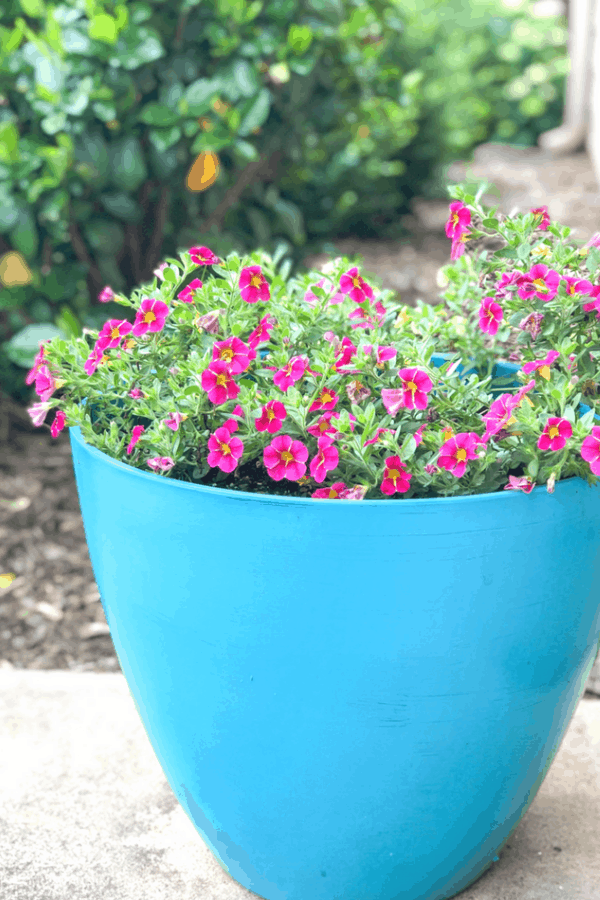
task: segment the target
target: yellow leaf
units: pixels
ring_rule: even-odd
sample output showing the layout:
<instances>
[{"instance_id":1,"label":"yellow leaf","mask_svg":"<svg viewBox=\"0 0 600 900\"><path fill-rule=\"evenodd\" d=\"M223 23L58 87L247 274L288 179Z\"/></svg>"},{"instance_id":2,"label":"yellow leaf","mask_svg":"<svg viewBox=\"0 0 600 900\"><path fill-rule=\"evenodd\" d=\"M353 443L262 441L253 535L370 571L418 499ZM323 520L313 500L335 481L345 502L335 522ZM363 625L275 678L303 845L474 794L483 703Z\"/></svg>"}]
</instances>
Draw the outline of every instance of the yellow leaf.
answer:
<instances>
[{"instance_id":1,"label":"yellow leaf","mask_svg":"<svg viewBox=\"0 0 600 900\"><path fill-rule=\"evenodd\" d=\"M188 190L196 192L205 190L213 184L218 177L220 170L220 165L218 156L214 153L210 151L200 153L191 168L187 176L186 183Z\"/></svg>"}]
</instances>

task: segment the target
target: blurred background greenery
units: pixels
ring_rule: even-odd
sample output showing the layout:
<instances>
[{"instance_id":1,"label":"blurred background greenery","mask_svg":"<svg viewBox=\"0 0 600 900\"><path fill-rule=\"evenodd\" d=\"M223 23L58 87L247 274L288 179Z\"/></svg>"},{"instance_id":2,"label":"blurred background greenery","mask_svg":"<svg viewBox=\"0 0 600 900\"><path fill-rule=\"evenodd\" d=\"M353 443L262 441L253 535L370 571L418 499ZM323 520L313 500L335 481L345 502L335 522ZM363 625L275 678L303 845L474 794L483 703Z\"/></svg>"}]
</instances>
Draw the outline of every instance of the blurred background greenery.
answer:
<instances>
[{"instance_id":1,"label":"blurred background greenery","mask_svg":"<svg viewBox=\"0 0 600 900\"><path fill-rule=\"evenodd\" d=\"M153 271L163 258L194 245L207 245L219 255L262 248L283 257L287 272L295 272L307 254L332 250L332 241L349 235L393 240L405 236L400 220L413 197L445 198L446 168L455 159L469 159L478 143L492 141L533 146L539 134L561 124L567 61L567 20L561 15L538 17L533 0L119 0L3 0L0 16L0 255L18 250L31 273L28 284L0 288L0 384L4 393L22 401L31 395L23 380L41 339L54 333L77 334L121 313L119 306L99 303L96 297L105 284L120 292L154 279ZM186 189L186 174L200 151L217 152L221 171L215 184L200 194Z\"/></svg>"}]
</instances>

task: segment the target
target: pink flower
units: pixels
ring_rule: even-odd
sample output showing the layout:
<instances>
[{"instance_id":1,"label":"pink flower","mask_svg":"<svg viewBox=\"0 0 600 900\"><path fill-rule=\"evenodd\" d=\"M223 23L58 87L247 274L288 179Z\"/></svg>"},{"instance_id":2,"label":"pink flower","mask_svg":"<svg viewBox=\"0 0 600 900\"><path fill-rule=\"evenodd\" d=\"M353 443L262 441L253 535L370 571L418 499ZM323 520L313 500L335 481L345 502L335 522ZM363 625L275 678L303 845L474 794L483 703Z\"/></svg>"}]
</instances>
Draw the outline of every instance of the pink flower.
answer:
<instances>
[{"instance_id":1,"label":"pink flower","mask_svg":"<svg viewBox=\"0 0 600 900\"><path fill-rule=\"evenodd\" d=\"M573 296L577 294L590 295L593 289L593 285L588 280L575 278L575 277L562 275L562 280L566 286L566 291L568 296Z\"/></svg>"},{"instance_id":2,"label":"pink flower","mask_svg":"<svg viewBox=\"0 0 600 900\"><path fill-rule=\"evenodd\" d=\"M103 349L96 344L87 359L84 365L84 371L90 376L94 374L104 356Z\"/></svg>"},{"instance_id":3,"label":"pink flower","mask_svg":"<svg viewBox=\"0 0 600 900\"><path fill-rule=\"evenodd\" d=\"M378 346L376 353L376 360L375 365L379 368L384 368L384 363L387 361L395 360L398 351L392 346ZM372 354L373 347L370 343L364 346L364 352L368 355Z\"/></svg>"},{"instance_id":4,"label":"pink flower","mask_svg":"<svg viewBox=\"0 0 600 900\"><path fill-rule=\"evenodd\" d=\"M244 417L244 411L240 405L236 405L236 406L233 411L233 415L237 415L241 417Z\"/></svg>"},{"instance_id":5,"label":"pink flower","mask_svg":"<svg viewBox=\"0 0 600 900\"><path fill-rule=\"evenodd\" d=\"M517 293L521 299L528 299L534 296L547 302L553 299L557 294L561 276L555 271L550 269L544 264L536 264L525 275Z\"/></svg>"},{"instance_id":6,"label":"pink flower","mask_svg":"<svg viewBox=\"0 0 600 900\"><path fill-rule=\"evenodd\" d=\"M262 272L261 266L257 265L243 268L240 274L239 282L239 286L242 298L246 302L251 303L255 303L260 300L267 301L270 299L270 288Z\"/></svg>"},{"instance_id":7,"label":"pink flower","mask_svg":"<svg viewBox=\"0 0 600 900\"><path fill-rule=\"evenodd\" d=\"M338 339L336 349L336 356L334 366L335 370L339 372L348 365L357 352L357 348L352 342L349 337L345 336L340 343ZM352 370L346 374L352 374L358 370ZM336 341L337 339L333 336Z\"/></svg>"},{"instance_id":8,"label":"pink flower","mask_svg":"<svg viewBox=\"0 0 600 900\"><path fill-rule=\"evenodd\" d=\"M224 403L230 399L235 399L238 395L240 391L240 387L232 379L228 364L224 361L220 360L215 360L202 372L201 381L202 388L208 392L209 400L214 404L219 405Z\"/></svg>"},{"instance_id":9,"label":"pink flower","mask_svg":"<svg viewBox=\"0 0 600 900\"><path fill-rule=\"evenodd\" d=\"M437 466L433 464L426 464L424 467L424 471L429 474L434 474L439 471L438 466Z\"/></svg>"},{"instance_id":10,"label":"pink flower","mask_svg":"<svg viewBox=\"0 0 600 900\"><path fill-rule=\"evenodd\" d=\"M491 335L495 335L498 330L499 324L502 320L504 315L501 306L495 301L493 297L484 297L479 310L479 324L482 331Z\"/></svg>"},{"instance_id":11,"label":"pink flower","mask_svg":"<svg viewBox=\"0 0 600 900\"><path fill-rule=\"evenodd\" d=\"M329 487L317 489L311 495L312 498L325 499L339 499L342 492L346 490L346 486L344 482L337 482Z\"/></svg>"},{"instance_id":12,"label":"pink flower","mask_svg":"<svg viewBox=\"0 0 600 900\"><path fill-rule=\"evenodd\" d=\"M141 301L140 308L138 309L132 331L133 336L140 336L145 334L149 331L154 333L162 330L165 324L165 319L169 312L167 305L163 301L150 298L146 298Z\"/></svg>"},{"instance_id":13,"label":"pink flower","mask_svg":"<svg viewBox=\"0 0 600 900\"><path fill-rule=\"evenodd\" d=\"M273 383L285 393L289 388L303 377L309 364L307 359L299 356L293 356L286 366L277 371L273 378Z\"/></svg>"},{"instance_id":14,"label":"pink flower","mask_svg":"<svg viewBox=\"0 0 600 900\"><path fill-rule=\"evenodd\" d=\"M564 448L567 439L572 436L572 427L569 421L563 418L557 417L549 417L542 433L537 443L538 449L557 451Z\"/></svg>"},{"instance_id":15,"label":"pink flower","mask_svg":"<svg viewBox=\"0 0 600 900\"><path fill-rule=\"evenodd\" d=\"M372 289L362 278L358 273L358 267L353 267L340 277L340 292L344 295L348 295L356 303L362 303L369 299L373 299L373 293Z\"/></svg>"},{"instance_id":16,"label":"pink flower","mask_svg":"<svg viewBox=\"0 0 600 900\"><path fill-rule=\"evenodd\" d=\"M52 438L56 438L60 432L64 429L66 422L66 416L64 412L59 409L56 414L51 426L51 434Z\"/></svg>"},{"instance_id":17,"label":"pink flower","mask_svg":"<svg viewBox=\"0 0 600 900\"><path fill-rule=\"evenodd\" d=\"M491 435L496 434L512 421L512 416L513 410L519 406L522 401L525 394L535 386L535 380L533 379L519 389L516 395L505 393L491 403L489 412L481 418L486 426L486 431L481 441L487 441Z\"/></svg>"},{"instance_id":18,"label":"pink flower","mask_svg":"<svg viewBox=\"0 0 600 900\"><path fill-rule=\"evenodd\" d=\"M243 453L243 443L239 438L233 437L230 431L223 426L216 429L214 433L209 437L208 442L209 453L207 457L207 462L210 467L218 467L225 472L232 472L237 466L239 460Z\"/></svg>"},{"instance_id":19,"label":"pink flower","mask_svg":"<svg viewBox=\"0 0 600 900\"><path fill-rule=\"evenodd\" d=\"M197 316L194 320L194 323L197 328L212 334L217 334L219 327L218 321L219 317L222 313L226 312L226 308L219 308L201 316Z\"/></svg>"},{"instance_id":20,"label":"pink flower","mask_svg":"<svg viewBox=\"0 0 600 900\"><path fill-rule=\"evenodd\" d=\"M521 490L526 493L530 493L534 486L534 483L530 477L515 477L517 476L509 476L509 483L505 485L504 490Z\"/></svg>"},{"instance_id":21,"label":"pink flower","mask_svg":"<svg viewBox=\"0 0 600 900\"><path fill-rule=\"evenodd\" d=\"M98 296L98 301L104 303L111 302L114 298L114 292L110 286L105 286Z\"/></svg>"},{"instance_id":22,"label":"pink flower","mask_svg":"<svg viewBox=\"0 0 600 900\"><path fill-rule=\"evenodd\" d=\"M35 391L43 402L47 401L53 394L57 387L54 377L48 366L44 364L38 368L35 378Z\"/></svg>"},{"instance_id":23,"label":"pink flower","mask_svg":"<svg viewBox=\"0 0 600 900\"><path fill-rule=\"evenodd\" d=\"M97 342L97 346L103 349L111 349L119 346L124 337L132 330L132 325L126 320L111 319L104 323L103 327L99 334Z\"/></svg>"},{"instance_id":24,"label":"pink flower","mask_svg":"<svg viewBox=\"0 0 600 900\"><path fill-rule=\"evenodd\" d=\"M600 233L595 233L590 239L585 246L588 247L600 247Z\"/></svg>"},{"instance_id":25,"label":"pink flower","mask_svg":"<svg viewBox=\"0 0 600 900\"><path fill-rule=\"evenodd\" d=\"M174 460L169 457L155 457L147 461L147 465L155 472L161 471L166 472L173 468L175 464Z\"/></svg>"},{"instance_id":26,"label":"pink flower","mask_svg":"<svg viewBox=\"0 0 600 900\"><path fill-rule=\"evenodd\" d=\"M384 478L381 484L381 491L387 495L392 495L397 492L403 493L409 490L412 474L407 472L404 464L398 455L386 457L385 463Z\"/></svg>"},{"instance_id":27,"label":"pink flower","mask_svg":"<svg viewBox=\"0 0 600 900\"><path fill-rule=\"evenodd\" d=\"M427 408L428 402L427 394L433 387L432 381L425 372L417 368L405 368L398 371L398 375L403 384L401 389L383 389L381 395L385 408L393 417L401 407L423 409Z\"/></svg>"},{"instance_id":28,"label":"pink flower","mask_svg":"<svg viewBox=\"0 0 600 900\"><path fill-rule=\"evenodd\" d=\"M548 213L548 206L543 206L539 208L531 209L530 212L535 216L534 223L540 230L547 230L550 220ZM539 222L535 221L539 219Z\"/></svg>"},{"instance_id":29,"label":"pink flower","mask_svg":"<svg viewBox=\"0 0 600 900\"><path fill-rule=\"evenodd\" d=\"M550 366L559 358L560 354L557 350L549 350L544 360L537 360L527 363L522 366L522 370L525 374L529 374L539 369L539 374L547 380L550 380Z\"/></svg>"},{"instance_id":30,"label":"pink flower","mask_svg":"<svg viewBox=\"0 0 600 900\"><path fill-rule=\"evenodd\" d=\"M164 269L168 267L168 264L165 262L158 266L154 271L153 269L153 273L157 278L158 280L163 281L165 276L163 275Z\"/></svg>"},{"instance_id":31,"label":"pink flower","mask_svg":"<svg viewBox=\"0 0 600 900\"><path fill-rule=\"evenodd\" d=\"M444 443L440 449L438 460L438 465L443 468L449 470L455 477L459 478L463 476L466 468L467 460L478 459L478 454L476 451L477 444L481 442L481 438L474 432L459 433L452 437Z\"/></svg>"},{"instance_id":32,"label":"pink flower","mask_svg":"<svg viewBox=\"0 0 600 900\"><path fill-rule=\"evenodd\" d=\"M324 388L317 399L312 403L308 410L309 413L319 410L330 410L335 407L339 399L337 394L330 389Z\"/></svg>"},{"instance_id":33,"label":"pink flower","mask_svg":"<svg viewBox=\"0 0 600 900\"><path fill-rule=\"evenodd\" d=\"M177 431L181 422L186 420L189 416L179 413L181 412L174 412L170 413L170 417L165 420L165 425L174 431Z\"/></svg>"},{"instance_id":34,"label":"pink flower","mask_svg":"<svg viewBox=\"0 0 600 900\"><path fill-rule=\"evenodd\" d=\"M203 246L199 247L190 247L189 251L192 261L198 265L206 265L221 264L222 261L207 247Z\"/></svg>"},{"instance_id":35,"label":"pink flower","mask_svg":"<svg viewBox=\"0 0 600 900\"><path fill-rule=\"evenodd\" d=\"M318 484L322 482L326 479L327 472L336 468L339 461L339 454L332 441L328 436L324 435L318 438L318 454L310 461L310 471L311 475Z\"/></svg>"},{"instance_id":36,"label":"pink flower","mask_svg":"<svg viewBox=\"0 0 600 900\"><path fill-rule=\"evenodd\" d=\"M26 410L30 416L35 427L40 427L44 422L47 414L52 405L48 402L38 402Z\"/></svg>"},{"instance_id":37,"label":"pink flower","mask_svg":"<svg viewBox=\"0 0 600 900\"><path fill-rule=\"evenodd\" d=\"M279 435L263 450L263 460L269 475L274 481L279 481L283 478L290 480L297 480L305 474L307 468L305 464L308 457L308 448L300 441L294 440L288 435Z\"/></svg>"},{"instance_id":38,"label":"pink flower","mask_svg":"<svg viewBox=\"0 0 600 900\"><path fill-rule=\"evenodd\" d=\"M593 287L589 294L594 298L593 301L583 304L583 310L586 312L596 311L596 318L600 320L600 285Z\"/></svg>"},{"instance_id":39,"label":"pink flower","mask_svg":"<svg viewBox=\"0 0 600 900\"><path fill-rule=\"evenodd\" d=\"M134 399L140 399L144 397L145 396L143 392L138 388L134 388L129 391L128 395Z\"/></svg>"},{"instance_id":40,"label":"pink flower","mask_svg":"<svg viewBox=\"0 0 600 900\"><path fill-rule=\"evenodd\" d=\"M238 422L234 418L229 418L220 426L226 429L232 434L238 430L239 426Z\"/></svg>"},{"instance_id":41,"label":"pink flower","mask_svg":"<svg viewBox=\"0 0 600 900\"><path fill-rule=\"evenodd\" d=\"M503 273L495 288L495 293L501 297L505 296L509 285L519 284L523 274L517 270L513 270L511 273Z\"/></svg>"},{"instance_id":42,"label":"pink flower","mask_svg":"<svg viewBox=\"0 0 600 900\"><path fill-rule=\"evenodd\" d=\"M260 344L268 341L271 336L271 332L275 326L277 321L275 317L267 314L261 319L257 328L252 331L248 339L248 345L252 348L254 348Z\"/></svg>"},{"instance_id":43,"label":"pink flower","mask_svg":"<svg viewBox=\"0 0 600 900\"><path fill-rule=\"evenodd\" d=\"M544 315L540 313L534 312L529 314L520 321L518 328L522 330L526 330L530 332L533 341L535 341L541 332L541 322L543 321Z\"/></svg>"},{"instance_id":44,"label":"pink flower","mask_svg":"<svg viewBox=\"0 0 600 900\"><path fill-rule=\"evenodd\" d=\"M328 306L334 305L338 305L344 301L344 294L336 289L333 285L331 281L325 278L321 278L317 283L317 287L331 291L331 295L328 301ZM309 306L313 307L319 302L319 298L314 294L310 287L304 294L304 300Z\"/></svg>"},{"instance_id":45,"label":"pink flower","mask_svg":"<svg viewBox=\"0 0 600 900\"><path fill-rule=\"evenodd\" d=\"M464 255L466 249L465 244L470 238L470 233L465 232L452 241L450 257L451 261L455 261Z\"/></svg>"},{"instance_id":46,"label":"pink flower","mask_svg":"<svg viewBox=\"0 0 600 900\"><path fill-rule=\"evenodd\" d=\"M389 428L378 428L373 438L363 443L363 447L375 443L379 443L379 438L381 434L386 433L394 433L394 430Z\"/></svg>"},{"instance_id":47,"label":"pink flower","mask_svg":"<svg viewBox=\"0 0 600 900\"><path fill-rule=\"evenodd\" d=\"M595 425L592 429L591 434L584 439L581 446L580 451L582 458L590 463L591 472L596 475L600 475L600 427Z\"/></svg>"},{"instance_id":48,"label":"pink flower","mask_svg":"<svg viewBox=\"0 0 600 900\"><path fill-rule=\"evenodd\" d=\"M213 356L213 360L219 360L223 361L227 364L229 371L233 374L238 374L247 370L251 364L251 359L249 355L250 348L245 343L235 336L233 336L221 342L214 342L212 352Z\"/></svg>"},{"instance_id":49,"label":"pink flower","mask_svg":"<svg viewBox=\"0 0 600 900\"><path fill-rule=\"evenodd\" d=\"M45 351L44 344L51 342L48 340L39 342L39 349L34 361L32 369L28 373L25 379L25 384L28 385L32 384L36 379L39 369L46 364Z\"/></svg>"},{"instance_id":50,"label":"pink flower","mask_svg":"<svg viewBox=\"0 0 600 900\"><path fill-rule=\"evenodd\" d=\"M463 234L466 233L471 222L471 214L468 208L460 200L456 200L449 205L450 218L446 224L445 232L447 237L453 241L453 242Z\"/></svg>"},{"instance_id":51,"label":"pink flower","mask_svg":"<svg viewBox=\"0 0 600 900\"><path fill-rule=\"evenodd\" d=\"M339 499L356 500L363 500L368 490L368 486L362 485L356 485L352 488L348 488L340 492Z\"/></svg>"},{"instance_id":52,"label":"pink flower","mask_svg":"<svg viewBox=\"0 0 600 900\"><path fill-rule=\"evenodd\" d=\"M183 302L189 303L193 303L193 293L197 290L201 289L203 285L202 281L199 279L194 279L183 289L177 294L177 298Z\"/></svg>"},{"instance_id":53,"label":"pink flower","mask_svg":"<svg viewBox=\"0 0 600 900\"><path fill-rule=\"evenodd\" d=\"M332 435L336 434L336 429L331 423L332 417L339 418L339 413L327 412L320 416L317 422L306 428L307 432L318 437L321 435Z\"/></svg>"},{"instance_id":54,"label":"pink flower","mask_svg":"<svg viewBox=\"0 0 600 900\"><path fill-rule=\"evenodd\" d=\"M423 439L422 436L422 431L427 427L424 423L414 434L415 441L417 446L421 443Z\"/></svg>"},{"instance_id":55,"label":"pink flower","mask_svg":"<svg viewBox=\"0 0 600 900\"><path fill-rule=\"evenodd\" d=\"M126 451L128 455L132 453L135 445L138 442L145 430L144 426L139 425L133 427L131 439Z\"/></svg>"},{"instance_id":56,"label":"pink flower","mask_svg":"<svg viewBox=\"0 0 600 900\"><path fill-rule=\"evenodd\" d=\"M359 380L354 379L347 384L345 389L347 395L351 402L356 405L363 400L371 396L371 390L363 385Z\"/></svg>"},{"instance_id":57,"label":"pink flower","mask_svg":"<svg viewBox=\"0 0 600 900\"><path fill-rule=\"evenodd\" d=\"M255 419L255 426L258 431L266 431L271 434L276 433L282 426L283 420L286 418L287 414L284 404L279 401L272 400L265 404L262 408L261 416Z\"/></svg>"}]
</instances>

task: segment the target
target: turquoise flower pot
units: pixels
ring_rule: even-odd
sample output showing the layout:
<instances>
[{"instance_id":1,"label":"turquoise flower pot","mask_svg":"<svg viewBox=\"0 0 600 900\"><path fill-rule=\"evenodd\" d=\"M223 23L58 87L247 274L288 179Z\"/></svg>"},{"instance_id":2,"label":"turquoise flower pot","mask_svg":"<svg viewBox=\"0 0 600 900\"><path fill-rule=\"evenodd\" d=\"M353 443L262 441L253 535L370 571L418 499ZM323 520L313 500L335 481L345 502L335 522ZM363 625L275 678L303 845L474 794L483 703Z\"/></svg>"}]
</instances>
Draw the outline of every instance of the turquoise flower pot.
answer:
<instances>
[{"instance_id":1,"label":"turquoise flower pot","mask_svg":"<svg viewBox=\"0 0 600 900\"><path fill-rule=\"evenodd\" d=\"M528 495L515 491L442 499L337 501L255 494L184 483L122 464L83 442L79 428L71 428L73 462L90 555L118 658L150 741L172 789L206 845L236 881L267 900L444 900L464 889L492 864L537 792L565 732L595 656L600 634L600 488L575 477L557 483L552 496L540 485Z\"/></svg>"}]
</instances>

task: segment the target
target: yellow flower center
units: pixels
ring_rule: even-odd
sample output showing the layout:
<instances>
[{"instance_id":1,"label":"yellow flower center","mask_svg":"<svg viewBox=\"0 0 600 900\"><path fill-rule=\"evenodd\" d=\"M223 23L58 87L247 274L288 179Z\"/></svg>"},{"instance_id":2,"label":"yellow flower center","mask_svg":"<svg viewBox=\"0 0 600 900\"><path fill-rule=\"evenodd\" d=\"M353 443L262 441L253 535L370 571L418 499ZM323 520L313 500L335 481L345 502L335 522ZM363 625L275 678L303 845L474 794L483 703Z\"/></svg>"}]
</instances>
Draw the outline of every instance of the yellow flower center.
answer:
<instances>
[{"instance_id":1,"label":"yellow flower center","mask_svg":"<svg viewBox=\"0 0 600 900\"><path fill-rule=\"evenodd\" d=\"M390 479L394 480L394 481L400 477L400 472L396 469L390 469L387 474Z\"/></svg>"},{"instance_id":2,"label":"yellow flower center","mask_svg":"<svg viewBox=\"0 0 600 900\"><path fill-rule=\"evenodd\" d=\"M127 339L124 345L125 349L130 349L134 347L136 343L136 341L132 339Z\"/></svg>"},{"instance_id":3,"label":"yellow flower center","mask_svg":"<svg viewBox=\"0 0 600 900\"><path fill-rule=\"evenodd\" d=\"M453 226L457 226L459 223L459 217L457 212L452 213L452 217L451 221Z\"/></svg>"},{"instance_id":4,"label":"yellow flower center","mask_svg":"<svg viewBox=\"0 0 600 900\"><path fill-rule=\"evenodd\" d=\"M538 290L538 291L547 292L548 288L543 279L539 278L541 279L536 279L533 281L533 285L535 285Z\"/></svg>"},{"instance_id":5,"label":"yellow flower center","mask_svg":"<svg viewBox=\"0 0 600 900\"><path fill-rule=\"evenodd\" d=\"M327 392L325 390L321 396L321 402L324 403L329 402L333 399L331 395Z\"/></svg>"},{"instance_id":6,"label":"yellow flower center","mask_svg":"<svg viewBox=\"0 0 600 900\"><path fill-rule=\"evenodd\" d=\"M361 287L360 279L357 275L352 278L353 286L360 289Z\"/></svg>"},{"instance_id":7,"label":"yellow flower center","mask_svg":"<svg viewBox=\"0 0 600 900\"><path fill-rule=\"evenodd\" d=\"M294 460L293 454L288 451L282 451L281 454L281 458L284 462L286 465L292 461Z\"/></svg>"},{"instance_id":8,"label":"yellow flower center","mask_svg":"<svg viewBox=\"0 0 600 900\"><path fill-rule=\"evenodd\" d=\"M143 319L143 323L150 324L156 320L156 317L154 313L150 310L148 310L145 314Z\"/></svg>"},{"instance_id":9,"label":"yellow flower center","mask_svg":"<svg viewBox=\"0 0 600 900\"><path fill-rule=\"evenodd\" d=\"M539 374L548 381L550 378L550 370L549 366L545 365L542 365L538 370Z\"/></svg>"},{"instance_id":10,"label":"yellow flower center","mask_svg":"<svg viewBox=\"0 0 600 900\"><path fill-rule=\"evenodd\" d=\"M558 437L560 433L558 427L554 426L549 429L548 434L551 439Z\"/></svg>"},{"instance_id":11,"label":"yellow flower center","mask_svg":"<svg viewBox=\"0 0 600 900\"><path fill-rule=\"evenodd\" d=\"M108 362L109 360L109 356L105 354L104 353L100 360L100 364L103 364Z\"/></svg>"},{"instance_id":12,"label":"yellow flower center","mask_svg":"<svg viewBox=\"0 0 600 900\"><path fill-rule=\"evenodd\" d=\"M443 437L445 440L449 440L453 435L453 433L451 429L445 429L443 433Z\"/></svg>"},{"instance_id":13,"label":"yellow flower center","mask_svg":"<svg viewBox=\"0 0 600 900\"><path fill-rule=\"evenodd\" d=\"M270 421L275 418L275 414L273 410L272 409L268 409L270 410L267 410L267 417L269 420Z\"/></svg>"},{"instance_id":14,"label":"yellow flower center","mask_svg":"<svg viewBox=\"0 0 600 900\"><path fill-rule=\"evenodd\" d=\"M467 453L465 449L462 448L457 450L456 457L457 461L463 461L466 459Z\"/></svg>"},{"instance_id":15,"label":"yellow flower center","mask_svg":"<svg viewBox=\"0 0 600 900\"><path fill-rule=\"evenodd\" d=\"M261 283L261 279L260 275L253 275L250 282L250 286L255 287L255 288L260 287Z\"/></svg>"},{"instance_id":16,"label":"yellow flower center","mask_svg":"<svg viewBox=\"0 0 600 900\"><path fill-rule=\"evenodd\" d=\"M110 335L112 340L117 340L120 336L119 328L115 326L112 330Z\"/></svg>"},{"instance_id":17,"label":"yellow flower center","mask_svg":"<svg viewBox=\"0 0 600 900\"><path fill-rule=\"evenodd\" d=\"M220 445L221 453L224 455L230 454L231 452L230 448L227 443L221 442L220 441Z\"/></svg>"},{"instance_id":18,"label":"yellow flower center","mask_svg":"<svg viewBox=\"0 0 600 900\"><path fill-rule=\"evenodd\" d=\"M337 491L335 491L332 487L329 491L328 498L330 499L334 499L338 497Z\"/></svg>"},{"instance_id":19,"label":"yellow flower center","mask_svg":"<svg viewBox=\"0 0 600 900\"><path fill-rule=\"evenodd\" d=\"M418 390L417 385L412 381L410 381L406 383L406 390L408 390L414 393L414 392Z\"/></svg>"},{"instance_id":20,"label":"yellow flower center","mask_svg":"<svg viewBox=\"0 0 600 900\"><path fill-rule=\"evenodd\" d=\"M217 385L222 386L228 383L228 374L226 373L222 373L218 375L217 374L216 383Z\"/></svg>"},{"instance_id":21,"label":"yellow flower center","mask_svg":"<svg viewBox=\"0 0 600 900\"><path fill-rule=\"evenodd\" d=\"M225 360L230 362L234 355L234 351L230 348L222 348L220 352L220 359Z\"/></svg>"},{"instance_id":22,"label":"yellow flower center","mask_svg":"<svg viewBox=\"0 0 600 900\"><path fill-rule=\"evenodd\" d=\"M328 423L325 421L321 421L319 424L319 428L322 432L326 431L328 427Z\"/></svg>"}]
</instances>

